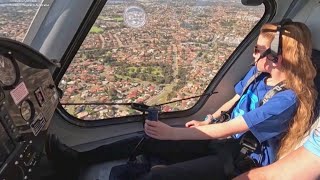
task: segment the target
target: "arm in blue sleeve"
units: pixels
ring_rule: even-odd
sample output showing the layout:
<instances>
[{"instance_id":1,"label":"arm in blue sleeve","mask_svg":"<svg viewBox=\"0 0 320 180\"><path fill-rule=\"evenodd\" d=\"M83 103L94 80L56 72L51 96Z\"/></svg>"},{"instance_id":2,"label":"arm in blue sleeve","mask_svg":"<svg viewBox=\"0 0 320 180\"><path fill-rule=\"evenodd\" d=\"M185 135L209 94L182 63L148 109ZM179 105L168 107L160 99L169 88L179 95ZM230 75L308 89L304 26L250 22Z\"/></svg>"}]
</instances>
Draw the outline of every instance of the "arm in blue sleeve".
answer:
<instances>
[{"instance_id":1,"label":"arm in blue sleeve","mask_svg":"<svg viewBox=\"0 0 320 180\"><path fill-rule=\"evenodd\" d=\"M266 140L276 136L284 132L288 129L289 123L292 119L296 111L296 97L295 93L291 90L287 90L280 92L275 95L267 102L263 105L249 112L244 114L243 117L247 124L250 130L261 143Z\"/></svg>"}]
</instances>

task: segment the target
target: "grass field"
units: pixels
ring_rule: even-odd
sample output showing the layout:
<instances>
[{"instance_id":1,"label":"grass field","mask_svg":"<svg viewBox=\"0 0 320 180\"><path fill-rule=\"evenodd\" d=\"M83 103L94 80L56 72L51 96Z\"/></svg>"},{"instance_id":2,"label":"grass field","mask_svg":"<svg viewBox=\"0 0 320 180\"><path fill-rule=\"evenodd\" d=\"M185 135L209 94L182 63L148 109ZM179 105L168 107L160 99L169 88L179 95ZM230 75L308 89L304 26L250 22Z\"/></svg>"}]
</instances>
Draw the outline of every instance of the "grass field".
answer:
<instances>
[{"instance_id":1,"label":"grass field","mask_svg":"<svg viewBox=\"0 0 320 180\"><path fill-rule=\"evenodd\" d=\"M94 26L90 29L90 33L97 33L98 34L103 32L104 30L102 28L95 26Z\"/></svg>"}]
</instances>

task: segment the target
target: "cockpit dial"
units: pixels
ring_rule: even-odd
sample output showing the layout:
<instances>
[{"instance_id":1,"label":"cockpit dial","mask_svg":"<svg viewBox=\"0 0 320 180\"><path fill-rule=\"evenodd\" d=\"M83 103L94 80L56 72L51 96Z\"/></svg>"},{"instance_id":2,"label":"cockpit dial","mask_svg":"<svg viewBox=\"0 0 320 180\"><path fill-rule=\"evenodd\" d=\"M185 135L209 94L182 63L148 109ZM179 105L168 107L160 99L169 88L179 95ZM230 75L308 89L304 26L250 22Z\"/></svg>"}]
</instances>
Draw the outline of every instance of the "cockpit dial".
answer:
<instances>
[{"instance_id":1,"label":"cockpit dial","mask_svg":"<svg viewBox=\"0 0 320 180\"><path fill-rule=\"evenodd\" d=\"M8 56L2 55L0 55L0 82L2 83L3 89L7 90L13 88L14 85L18 83L19 79L19 74L18 65L16 61L12 58Z\"/></svg>"},{"instance_id":2,"label":"cockpit dial","mask_svg":"<svg viewBox=\"0 0 320 180\"><path fill-rule=\"evenodd\" d=\"M32 102L28 100L26 100L22 102L20 109L21 114L22 118L26 121L29 121L33 119L35 112L35 110Z\"/></svg>"}]
</instances>

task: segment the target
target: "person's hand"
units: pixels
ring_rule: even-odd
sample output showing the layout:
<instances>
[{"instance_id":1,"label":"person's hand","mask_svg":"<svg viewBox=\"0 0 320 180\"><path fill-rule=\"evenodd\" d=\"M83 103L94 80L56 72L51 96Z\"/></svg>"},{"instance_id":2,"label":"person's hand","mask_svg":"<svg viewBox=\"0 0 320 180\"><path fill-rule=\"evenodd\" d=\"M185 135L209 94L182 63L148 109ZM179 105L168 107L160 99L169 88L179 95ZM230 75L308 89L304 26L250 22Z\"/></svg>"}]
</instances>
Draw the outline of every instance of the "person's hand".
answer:
<instances>
[{"instance_id":1,"label":"person's hand","mask_svg":"<svg viewBox=\"0 0 320 180\"><path fill-rule=\"evenodd\" d=\"M184 125L189 128L200 126L206 125L207 124L203 121L192 120L188 122Z\"/></svg>"},{"instance_id":2,"label":"person's hand","mask_svg":"<svg viewBox=\"0 0 320 180\"><path fill-rule=\"evenodd\" d=\"M174 140L175 134L174 136L175 131L173 127L170 126L159 121L154 121L146 120L144 130L145 128L145 133L150 137L161 140Z\"/></svg>"},{"instance_id":3,"label":"person's hand","mask_svg":"<svg viewBox=\"0 0 320 180\"><path fill-rule=\"evenodd\" d=\"M208 114L205 119L204 121L192 120L186 123L185 125L188 129L189 128L200 126L211 124L209 123L214 119L212 115L213 114Z\"/></svg>"}]
</instances>

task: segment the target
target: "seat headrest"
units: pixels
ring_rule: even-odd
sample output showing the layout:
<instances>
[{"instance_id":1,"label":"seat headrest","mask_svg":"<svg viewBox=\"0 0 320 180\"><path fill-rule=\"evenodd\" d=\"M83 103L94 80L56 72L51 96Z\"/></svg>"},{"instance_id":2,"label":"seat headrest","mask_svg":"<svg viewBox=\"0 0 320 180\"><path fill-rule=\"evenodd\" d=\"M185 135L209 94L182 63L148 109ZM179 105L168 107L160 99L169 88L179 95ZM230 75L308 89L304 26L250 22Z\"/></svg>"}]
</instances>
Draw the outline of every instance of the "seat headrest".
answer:
<instances>
[{"instance_id":1,"label":"seat headrest","mask_svg":"<svg viewBox=\"0 0 320 180\"><path fill-rule=\"evenodd\" d=\"M314 64L316 68L318 73L319 73L320 63L320 51L314 49L313 48L311 57L313 64Z\"/></svg>"},{"instance_id":2,"label":"seat headrest","mask_svg":"<svg viewBox=\"0 0 320 180\"><path fill-rule=\"evenodd\" d=\"M315 117L319 117L320 113L319 109L320 105L320 51L313 49L311 59L313 63L316 68L317 72L317 74L314 81L316 88L318 92L318 96L316 101L316 105L314 113Z\"/></svg>"}]
</instances>

